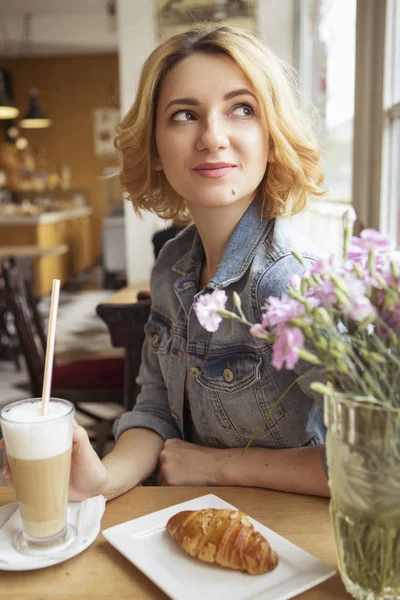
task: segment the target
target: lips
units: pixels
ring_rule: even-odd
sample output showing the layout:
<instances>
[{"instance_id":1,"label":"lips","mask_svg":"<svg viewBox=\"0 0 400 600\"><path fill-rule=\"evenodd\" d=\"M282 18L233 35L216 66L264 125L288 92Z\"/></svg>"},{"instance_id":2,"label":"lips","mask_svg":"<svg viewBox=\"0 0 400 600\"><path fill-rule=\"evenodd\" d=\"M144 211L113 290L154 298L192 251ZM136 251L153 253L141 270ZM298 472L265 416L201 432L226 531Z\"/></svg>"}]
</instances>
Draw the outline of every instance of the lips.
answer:
<instances>
[{"instance_id":1,"label":"lips","mask_svg":"<svg viewBox=\"0 0 400 600\"><path fill-rule=\"evenodd\" d=\"M203 163L195 167L194 171L199 175L206 178L220 178L225 176L229 174L237 166L231 163L222 162L208 163Z\"/></svg>"}]
</instances>

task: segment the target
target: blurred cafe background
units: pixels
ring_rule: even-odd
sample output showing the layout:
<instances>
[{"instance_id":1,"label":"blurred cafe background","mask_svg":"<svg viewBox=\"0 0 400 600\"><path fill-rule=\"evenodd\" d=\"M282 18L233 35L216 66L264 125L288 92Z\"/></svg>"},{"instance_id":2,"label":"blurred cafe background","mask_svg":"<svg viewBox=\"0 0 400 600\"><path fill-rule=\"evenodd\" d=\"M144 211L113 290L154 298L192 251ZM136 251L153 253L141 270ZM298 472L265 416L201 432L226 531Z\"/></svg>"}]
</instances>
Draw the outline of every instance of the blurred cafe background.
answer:
<instances>
[{"instance_id":1,"label":"blurred cafe background","mask_svg":"<svg viewBox=\"0 0 400 600\"><path fill-rule=\"evenodd\" d=\"M110 424L120 412L133 405L137 392L134 377L138 367L143 327L149 308L148 282L155 257L153 236L169 225L150 214L139 218L122 194L116 174L118 164L113 145L114 129L133 101L139 72L144 60L160 40L207 20L228 22L250 29L296 69L301 102L314 122L323 155L327 194L323 200L311 199L306 211L294 218L301 230L327 252L340 252L343 212L351 202L358 215L357 228L374 227L399 239L400 164L400 0L165 0L1 0L0 5L0 407L14 400L40 395L50 291L54 277L62 281L57 326L53 393L73 400L79 409L78 420L89 429L95 447L102 455L111 443Z\"/></svg>"}]
</instances>

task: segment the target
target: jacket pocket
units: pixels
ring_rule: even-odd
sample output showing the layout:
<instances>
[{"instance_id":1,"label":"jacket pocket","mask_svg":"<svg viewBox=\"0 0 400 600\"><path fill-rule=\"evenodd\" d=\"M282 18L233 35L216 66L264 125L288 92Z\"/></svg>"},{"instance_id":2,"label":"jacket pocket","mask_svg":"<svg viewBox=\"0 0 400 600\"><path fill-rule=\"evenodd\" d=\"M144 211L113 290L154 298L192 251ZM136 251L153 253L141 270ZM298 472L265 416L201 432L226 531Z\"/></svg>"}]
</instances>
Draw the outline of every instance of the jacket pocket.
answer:
<instances>
[{"instance_id":1,"label":"jacket pocket","mask_svg":"<svg viewBox=\"0 0 400 600\"><path fill-rule=\"evenodd\" d=\"M167 387L170 357L170 351L172 339L171 325L154 313L152 313L148 322L145 327L145 332L149 348L157 357L166 388Z\"/></svg>"},{"instance_id":2,"label":"jacket pocket","mask_svg":"<svg viewBox=\"0 0 400 600\"><path fill-rule=\"evenodd\" d=\"M198 383L204 388L207 399L204 401L220 429L232 432L241 445L245 445L260 425L277 399L275 387L272 380L268 374L263 373L263 356L255 352L244 351L216 356L209 356L205 358L201 371L198 377ZM283 416L283 409L279 406L274 411L257 436L257 445L263 445L269 447L280 447L280 440L278 422Z\"/></svg>"},{"instance_id":3,"label":"jacket pocket","mask_svg":"<svg viewBox=\"0 0 400 600\"><path fill-rule=\"evenodd\" d=\"M211 390L223 392L236 392L254 384L256 380L260 378L260 368L262 360L258 354L247 352L242 352L238 353L216 356L209 356L205 359L203 367L197 381L204 387Z\"/></svg>"},{"instance_id":4,"label":"jacket pocket","mask_svg":"<svg viewBox=\"0 0 400 600\"><path fill-rule=\"evenodd\" d=\"M148 339L148 342L151 349L158 354L164 354L168 352L170 347L172 338L170 325L153 313L152 313L148 322L145 327L145 332Z\"/></svg>"}]
</instances>

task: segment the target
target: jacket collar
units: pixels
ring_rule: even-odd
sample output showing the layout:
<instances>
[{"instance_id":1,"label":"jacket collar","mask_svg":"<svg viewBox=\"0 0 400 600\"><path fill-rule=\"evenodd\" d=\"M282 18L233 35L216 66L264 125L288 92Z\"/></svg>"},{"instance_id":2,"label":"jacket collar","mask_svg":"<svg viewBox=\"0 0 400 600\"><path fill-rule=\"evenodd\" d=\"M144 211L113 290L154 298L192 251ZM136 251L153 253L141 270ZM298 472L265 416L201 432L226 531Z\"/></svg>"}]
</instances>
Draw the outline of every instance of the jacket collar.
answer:
<instances>
[{"instance_id":1,"label":"jacket collar","mask_svg":"<svg viewBox=\"0 0 400 600\"><path fill-rule=\"evenodd\" d=\"M261 205L259 200L254 200L248 207L230 237L217 268L216 272L210 281L208 287L213 289L226 287L230 284L242 278L252 261L259 245L260 241L268 235L272 228L274 220L261 220ZM193 241L190 249L171 266L173 271L185 276L182 281L187 282L188 275L191 282L198 281L202 262L204 257L204 249L195 225L190 225L193 232Z\"/></svg>"}]
</instances>

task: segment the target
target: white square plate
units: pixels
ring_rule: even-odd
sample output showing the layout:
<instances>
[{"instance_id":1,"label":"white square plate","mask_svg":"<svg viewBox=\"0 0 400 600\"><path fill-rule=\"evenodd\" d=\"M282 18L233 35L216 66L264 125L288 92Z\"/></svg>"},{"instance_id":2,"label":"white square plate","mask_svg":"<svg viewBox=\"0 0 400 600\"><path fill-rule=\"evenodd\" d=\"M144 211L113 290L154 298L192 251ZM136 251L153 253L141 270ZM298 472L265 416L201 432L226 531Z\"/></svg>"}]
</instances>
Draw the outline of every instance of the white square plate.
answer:
<instances>
[{"instance_id":1,"label":"white square plate","mask_svg":"<svg viewBox=\"0 0 400 600\"><path fill-rule=\"evenodd\" d=\"M334 570L254 519L249 518L256 530L266 538L279 557L279 563L275 570L267 574L254 576L214 565L210 565L190 556L172 540L165 528L167 521L176 513L185 510L196 510L206 508L236 508L217 496L210 494L132 520L107 529L102 532L105 538L120 552L160 588L174 600L238 600L246 600L252 598L274 600L286 600L322 582L335 574Z\"/></svg>"}]
</instances>

